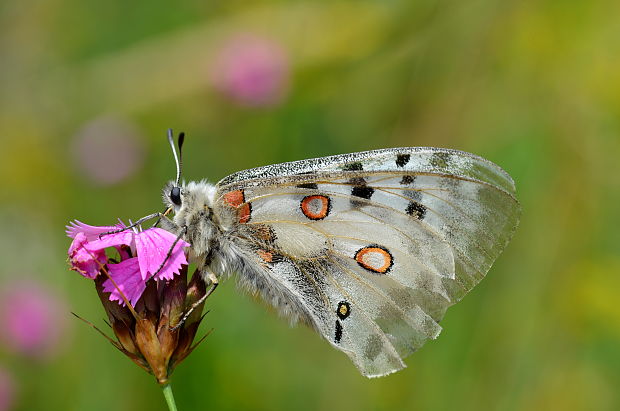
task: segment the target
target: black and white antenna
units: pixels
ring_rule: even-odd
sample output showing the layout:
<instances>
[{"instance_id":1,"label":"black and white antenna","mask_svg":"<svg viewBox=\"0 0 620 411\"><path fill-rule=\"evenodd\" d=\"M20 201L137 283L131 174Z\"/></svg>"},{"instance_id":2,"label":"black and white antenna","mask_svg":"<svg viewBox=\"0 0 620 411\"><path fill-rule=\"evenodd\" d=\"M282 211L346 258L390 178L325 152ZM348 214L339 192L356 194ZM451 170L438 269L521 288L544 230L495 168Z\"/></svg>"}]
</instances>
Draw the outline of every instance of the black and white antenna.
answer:
<instances>
[{"instance_id":1,"label":"black and white antenna","mask_svg":"<svg viewBox=\"0 0 620 411\"><path fill-rule=\"evenodd\" d=\"M182 147L184 140L185 135L184 132L180 132L178 139L178 153L175 146L174 141L173 130L170 128L167 133L169 143L173 152L174 157L176 165L177 174L176 175L176 186L179 186L180 182L182 165Z\"/></svg>"}]
</instances>

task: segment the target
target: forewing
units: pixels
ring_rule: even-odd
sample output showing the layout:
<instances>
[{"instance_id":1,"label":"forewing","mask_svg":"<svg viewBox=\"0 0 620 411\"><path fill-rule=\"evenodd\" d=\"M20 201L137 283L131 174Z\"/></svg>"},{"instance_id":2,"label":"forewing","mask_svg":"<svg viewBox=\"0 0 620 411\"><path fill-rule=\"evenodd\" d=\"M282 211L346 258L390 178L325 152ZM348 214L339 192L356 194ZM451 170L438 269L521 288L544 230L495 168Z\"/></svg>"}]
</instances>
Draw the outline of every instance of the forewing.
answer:
<instances>
[{"instance_id":1,"label":"forewing","mask_svg":"<svg viewBox=\"0 0 620 411\"><path fill-rule=\"evenodd\" d=\"M282 288L282 300L291 299L290 311L297 311L334 345L348 354L364 374L370 376L386 375L405 366L401 359L440 333L438 323L448 306L456 302L484 276L511 236L518 222L519 206L513 195L515 185L505 172L490 162L470 154L451 150L408 148L374 151L284 164L244 171L228 177L218 184L218 207L233 207L238 213L238 225L234 231L240 248L261 268L255 275L266 277L266 285ZM287 282L286 277L295 271L308 281L303 294L298 292L302 287L300 282ZM259 236L269 230L269 242Z\"/></svg>"},{"instance_id":2,"label":"forewing","mask_svg":"<svg viewBox=\"0 0 620 411\"><path fill-rule=\"evenodd\" d=\"M406 172L448 174L487 182L500 188L509 193L514 194L515 189L513 180L506 172L492 162L473 154L457 150L427 147L407 147L376 150L296 161L266 166L240 171L227 176L218 183L219 188L225 188L237 183L241 186L261 181L268 183L273 178L277 178L333 171L353 171L357 168L361 168L366 171L401 171Z\"/></svg>"}]
</instances>

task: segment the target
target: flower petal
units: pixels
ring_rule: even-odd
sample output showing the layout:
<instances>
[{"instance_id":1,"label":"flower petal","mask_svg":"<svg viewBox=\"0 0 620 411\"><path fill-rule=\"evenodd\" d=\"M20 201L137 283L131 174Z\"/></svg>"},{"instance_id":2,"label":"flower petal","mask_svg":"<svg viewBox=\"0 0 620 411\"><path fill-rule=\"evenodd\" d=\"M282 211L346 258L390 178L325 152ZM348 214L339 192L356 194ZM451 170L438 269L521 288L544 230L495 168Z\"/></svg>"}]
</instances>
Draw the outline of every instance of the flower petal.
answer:
<instances>
[{"instance_id":1,"label":"flower petal","mask_svg":"<svg viewBox=\"0 0 620 411\"><path fill-rule=\"evenodd\" d=\"M158 228L152 228L139 233L135 237L137 255L140 261L140 269L143 279L147 279L156 272L165 260L170 249L176 240L177 236L165 230ZM182 248L190 246L186 241L179 240L175 245L171 255L162 269L156 276L155 280L168 279L172 279L175 273L178 273L182 264L187 264L187 260Z\"/></svg>"},{"instance_id":2,"label":"flower petal","mask_svg":"<svg viewBox=\"0 0 620 411\"><path fill-rule=\"evenodd\" d=\"M130 229L120 232L106 235L101 237L101 239L96 239L89 242L85 247L91 250L103 249L114 246L126 245L131 246L134 239L135 233Z\"/></svg>"},{"instance_id":3,"label":"flower petal","mask_svg":"<svg viewBox=\"0 0 620 411\"><path fill-rule=\"evenodd\" d=\"M81 232L85 234L88 241L92 241L98 239L99 235L107 232L117 230L124 227L124 224L118 224L114 226L93 226L85 224L77 220L73 220L66 227L66 232L67 236L71 238L75 238L77 234Z\"/></svg>"},{"instance_id":4,"label":"flower petal","mask_svg":"<svg viewBox=\"0 0 620 411\"><path fill-rule=\"evenodd\" d=\"M140 274L140 268L138 258L134 257L123 261L117 264L108 264L108 271L109 275L114 281L118 287L118 289L110 279L106 280L103 284L104 288L104 292L110 292L110 301L118 301L120 305L125 305L121 292L134 307L144 291L146 287L146 283L142 278Z\"/></svg>"},{"instance_id":5,"label":"flower petal","mask_svg":"<svg viewBox=\"0 0 620 411\"><path fill-rule=\"evenodd\" d=\"M101 249L90 249L86 235L82 232L78 232L75 237L68 251L71 265L71 269L79 273L85 277L92 279L96 277L99 272L101 265L106 264L106 257L105 252Z\"/></svg>"}]
</instances>

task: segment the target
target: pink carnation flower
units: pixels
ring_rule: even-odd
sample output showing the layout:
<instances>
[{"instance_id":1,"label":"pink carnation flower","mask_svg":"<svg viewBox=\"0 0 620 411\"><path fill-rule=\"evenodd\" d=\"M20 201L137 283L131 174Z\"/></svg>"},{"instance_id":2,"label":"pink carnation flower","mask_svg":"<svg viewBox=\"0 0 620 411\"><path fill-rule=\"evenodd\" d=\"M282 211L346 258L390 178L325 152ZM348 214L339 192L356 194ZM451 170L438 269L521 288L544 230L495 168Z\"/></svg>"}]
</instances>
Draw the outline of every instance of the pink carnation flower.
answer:
<instances>
[{"instance_id":1,"label":"pink carnation flower","mask_svg":"<svg viewBox=\"0 0 620 411\"><path fill-rule=\"evenodd\" d=\"M0 341L13 351L34 358L43 359L56 353L59 346L60 338L63 334L64 325L63 316L64 307L58 298L47 290L43 285L32 281L26 282L16 282L3 285L0 295Z\"/></svg>"},{"instance_id":2,"label":"pink carnation flower","mask_svg":"<svg viewBox=\"0 0 620 411\"><path fill-rule=\"evenodd\" d=\"M142 278L138 258L129 258L117 264L112 264L108 266L110 278L114 280L114 283L109 279L103 282L104 292L110 292L110 300L119 302L120 304L124 305L123 295L134 307L146 288L146 281Z\"/></svg>"},{"instance_id":3,"label":"pink carnation flower","mask_svg":"<svg viewBox=\"0 0 620 411\"><path fill-rule=\"evenodd\" d=\"M71 268L88 278L94 279L99 273L102 266L108 261L104 249L111 247L115 247L121 255L121 261L117 263L107 263L108 278L104 283L104 292L110 292L110 300L124 304L123 295L134 306L146 288L146 283L152 276L156 281L165 280L171 280L180 270L182 265L187 265L187 260L182 248L190 246L186 241L177 240L177 236L160 228L152 228L142 231L127 230L110 234L104 234L125 227L122 223L116 226L92 226L76 221L67 226L66 234L74 240L69 249ZM135 257L131 257L127 252L122 250L121 246L128 246ZM172 251L168 258L171 247Z\"/></svg>"},{"instance_id":4,"label":"pink carnation flower","mask_svg":"<svg viewBox=\"0 0 620 411\"><path fill-rule=\"evenodd\" d=\"M100 117L89 121L73 136L70 148L70 154L81 177L94 184L102 186L108 186L117 184L128 179L142 168L145 150L144 137L136 125L121 118L107 117Z\"/></svg>"},{"instance_id":5,"label":"pink carnation flower","mask_svg":"<svg viewBox=\"0 0 620 411\"><path fill-rule=\"evenodd\" d=\"M94 279L98 274L102 265L105 264L107 259L104 251L95 247L91 247L88 243L98 239L101 234L123 228L125 224L119 224L116 226L91 226L80 222L76 220L66 227L66 233L69 237L74 239L70 247L68 252L71 264L71 269L90 279Z\"/></svg>"},{"instance_id":6,"label":"pink carnation flower","mask_svg":"<svg viewBox=\"0 0 620 411\"><path fill-rule=\"evenodd\" d=\"M71 269L90 279L94 279L100 271L100 267L105 264L107 259L104 251L90 248L88 244L87 236L82 232L78 232L75 237L68 251L71 264Z\"/></svg>"},{"instance_id":7,"label":"pink carnation flower","mask_svg":"<svg viewBox=\"0 0 620 411\"><path fill-rule=\"evenodd\" d=\"M281 102L287 91L290 75L289 61L286 53L282 46L273 40L250 34L240 34L227 40L218 51L211 66L210 75L213 86L223 94L241 105L254 107L275 105Z\"/></svg>"}]
</instances>

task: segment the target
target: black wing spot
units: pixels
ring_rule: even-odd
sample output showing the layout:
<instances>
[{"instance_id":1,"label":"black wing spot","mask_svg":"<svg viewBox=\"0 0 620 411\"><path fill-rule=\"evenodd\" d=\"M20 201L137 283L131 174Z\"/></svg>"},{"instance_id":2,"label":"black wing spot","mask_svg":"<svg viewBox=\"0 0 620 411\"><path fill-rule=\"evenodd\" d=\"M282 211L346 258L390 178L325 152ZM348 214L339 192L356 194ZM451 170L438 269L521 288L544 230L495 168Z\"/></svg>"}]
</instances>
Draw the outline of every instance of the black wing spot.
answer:
<instances>
[{"instance_id":1,"label":"black wing spot","mask_svg":"<svg viewBox=\"0 0 620 411\"><path fill-rule=\"evenodd\" d=\"M398 167L404 167L410 160L410 154L398 154L395 162Z\"/></svg>"},{"instance_id":2,"label":"black wing spot","mask_svg":"<svg viewBox=\"0 0 620 411\"><path fill-rule=\"evenodd\" d=\"M296 186L297 188L308 189L314 189L314 190L318 189L318 185L315 183L304 183Z\"/></svg>"},{"instance_id":3,"label":"black wing spot","mask_svg":"<svg viewBox=\"0 0 620 411\"><path fill-rule=\"evenodd\" d=\"M370 199L375 191L373 187L368 187L366 184L366 180L362 177L353 177L349 179L348 184L353 185L351 192L352 196L366 199ZM364 205L352 199L351 202L354 206Z\"/></svg>"},{"instance_id":4,"label":"black wing spot","mask_svg":"<svg viewBox=\"0 0 620 411\"><path fill-rule=\"evenodd\" d=\"M353 162L351 163L345 164L342 169L344 170L342 171L362 171L363 169L362 163L360 162Z\"/></svg>"},{"instance_id":5,"label":"black wing spot","mask_svg":"<svg viewBox=\"0 0 620 411\"><path fill-rule=\"evenodd\" d=\"M340 320L336 320L335 329L335 342L338 343L341 341L343 330L342 323L341 325Z\"/></svg>"},{"instance_id":6,"label":"black wing spot","mask_svg":"<svg viewBox=\"0 0 620 411\"><path fill-rule=\"evenodd\" d=\"M339 302L338 307L336 311L337 316L342 320L345 320L350 315L351 311L350 304L346 301L343 301Z\"/></svg>"},{"instance_id":7,"label":"black wing spot","mask_svg":"<svg viewBox=\"0 0 620 411\"><path fill-rule=\"evenodd\" d=\"M356 186L364 186L367 184L366 180L362 177L353 177L348 180L348 184Z\"/></svg>"},{"instance_id":8,"label":"black wing spot","mask_svg":"<svg viewBox=\"0 0 620 411\"><path fill-rule=\"evenodd\" d=\"M404 175L401 180L400 183L402 185L408 185L412 184L415 180L415 176L409 175Z\"/></svg>"},{"instance_id":9,"label":"black wing spot","mask_svg":"<svg viewBox=\"0 0 620 411\"><path fill-rule=\"evenodd\" d=\"M356 186L352 188L351 194L354 196L366 199L370 199L375 191L374 188L367 186Z\"/></svg>"},{"instance_id":10,"label":"black wing spot","mask_svg":"<svg viewBox=\"0 0 620 411\"><path fill-rule=\"evenodd\" d=\"M425 216L427 208L423 205L420 203L413 201L411 201L407 207L406 210L407 214L416 218L420 220L422 220Z\"/></svg>"}]
</instances>

